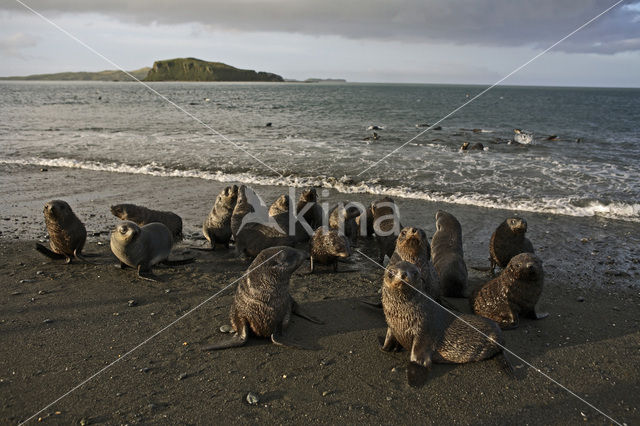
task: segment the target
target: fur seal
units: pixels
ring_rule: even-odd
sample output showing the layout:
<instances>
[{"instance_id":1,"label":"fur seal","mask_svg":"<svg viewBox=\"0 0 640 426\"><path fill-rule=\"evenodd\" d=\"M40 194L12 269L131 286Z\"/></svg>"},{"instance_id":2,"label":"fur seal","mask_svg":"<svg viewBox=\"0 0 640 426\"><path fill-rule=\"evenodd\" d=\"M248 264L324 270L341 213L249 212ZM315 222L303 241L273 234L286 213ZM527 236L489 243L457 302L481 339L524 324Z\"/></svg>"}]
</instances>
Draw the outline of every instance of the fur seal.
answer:
<instances>
[{"instance_id":1,"label":"fur seal","mask_svg":"<svg viewBox=\"0 0 640 426\"><path fill-rule=\"evenodd\" d=\"M212 249L215 249L216 244L220 244L227 248L232 235L231 230L231 218L236 202L238 194L238 187L234 185L224 188L217 197L214 205L208 216L204 221L202 230L205 237L211 244Z\"/></svg>"},{"instance_id":2,"label":"fur seal","mask_svg":"<svg viewBox=\"0 0 640 426\"><path fill-rule=\"evenodd\" d=\"M357 241L357 235L358 231L357 227L356 218L360 216L361 212L359 208L349 203L340 203L332 208L329 213L329 227L341 231L349 240L353 246Z\"/></svg>"},{"instance_id":3,"label":"fur seal","mask_svg":"<svg viewBox=\"0 0 640 426\"><path fill-rule=\"evenodd\" d=\"M131 221L141 226L156 222L163 223L171 232L173 244L180 242L183 238L182 229L182 218L173 212L152 210L145 207L132 204L120 204L111 207L111 213L115 216L124 221Z\"/></svg>"},{"instance_id":4,"label":"fur seal","mask_svg":"<svg viewBox=\"0 0 640 426\"><path fill-rule=\"evenodd\" d=\"M436 231L432 237L431 246L431 259L440 279L440 286L443 296L452 297L465 297L467 287L468 273L464 257L462 241L462 230L459 221L451 214L442 210L438 210L436 214Z\"/></svg>"},{"instance_id":5,"label":"fur seal","mask_svg":"<svg viewBox=\"0 0 640 426\"><path fill-rule=\"evenodd\" d=\"M113 253L119 259L121 268L130 267L138 269L138 277L152 281L158 280L152 273L152 266L161 263L169 265L179 265L193 262L192 258L179 261L169 261L168 258L170 254L173 242L171 232L167 226L158 222L153 222L141 227L131 221L123 221L111 232L110 241L110 247Z\"/></svg>"},{"instance_id":6,"label":"fur seal","mask_svg":"<svg viewBox=\"0 0 640 426\"><path fill-rule=\"evenodd\" d=\"M504 271L497 277L477 289L469 299L472 311L476 314L494 320L503 328L516 328L519 323L519 315L534 319L541 319L546 317L549 313L535 313L535 306L542 292L544 277L542 262L538 257L531 253L522 253L513 257Z\"/></svg>"},{"instance_id":7,"label":"fur seal","mask_svg":"<svg viewBox=\"0 0 640 426\"><path fill-rule=\"evenodd\" d=\"M471 146L469 142L464 142L460 149L462 151L476 150L483 151L485 146L481 143L476 143L472 145Z\"/></svg>"},{"instance_id":8,"label":"fur seal","mask_svg":"<svg viewBox=\"0 0 640 426\"><path fill-rule=\"evenodd\" d=\"M52 200L45 204L43 210L46 226L50 239L49 243L51 250L40 244L36 243L36 249L43 254L53 259L66 259L66 264L71 263L73 257L82 259L81 253L86 240L86 228L72 210L68 203L62 200Z\"/></svg>"},{"instance_id":9,"label":"fur seal","mask_svg":"<svg viewBox=\"0 0 640 426\"><path fill-rule=\"evenodd\" d=\"M241 258L248 258L253 259L262 251L270 247L279 246L293 246L295 243L295 237L282 233L275 228L258 222L248 222L242 227L236 236L236 255Z\"/></svg>"},{"instance_id":10,"label":"fur seal","mask_svg":"<svg viewBox=\"0 0 640 426\"><path fill-rule=\"evenodd\" d=\"M322 225L322 221L323 211L321 206L317 202L317 192L315 188L306 188L301 194L296 206L296 214L299 218L296 222L296 241L299 242L308 241L312 232ZM303 226L301 222L301 218L310 226L310 231Z\"/></svg>"},{"instance_id":11,"label":"fur seal","mask_svg":"<svg viewBox=\"0 0 640 426\"><path fill-rule=\"evenodd\" d=\"M357 228L357 236L359 237L372 238L374 235L373 221L372 204L372 203L355 219Z\"/></svg>"},{"instance_id":12,"label":"fur seal","mask_svg":"<svg viewBox=\"0 0 640 426\"><path fill-rule=\"evenodd\" d=\"M396 239L402 227L399 217L397 206L391 197L385 197L372 203L371 210L373 217L373 223L374 233L379 253L379 263L382 264L386 255L390 258L394 251L396 243Z\"/></svg>"},{"instance_id":13,"label":"fur seal","mask_svg":"<svg viewBox=\"0 0 640 426\"><path fill-rule=\"evenodd\" d=\"M347 258L352 254L350 246L349 239L345 236L340 234L337 230L325 227L320 227L315 232L310 242L310 273L314 272L315 263L326 264L332 264L335 273L338 269L338 260Z\"/></svg>"},{"instance_id":14,"label":"fur seal","mask_svg":"<svg viewBox=\"0 0 640 426\"><path fill-rule=\"evenodd\" d=\"M250 332L260 337L270 337L274 344L288 346L293 346L284 339L283 334L287 327L292 313L315 323L322 324L319 320L301 312L298 304L294 301L289 292L289 284L292 273L304 262L306 255L301 251L288 247L271 247L260 252L249 267L246 275L238 285L230 311L230 322L234 333L231 338L205 347L202 350L214 350L240 346L246 343Z\"/></svg>"},{"instance_id":15,"label":"fur seal","mask_svg":"<svg viewBox=\"0 0 640 426\"><path fill-rule=\"evenodd\" d=\"M252 191L251 189L246 187L245 185L241 185L238 190L237 199L231 218L231 226L232 234L235 241L237 236L238 231L242 225L242 221L245 216L250 213L255 211L251 204L248 202L247 193L246 195L247 190Z\"/></svg>"},{"instance_id":16,"label":"fur seal","mask_svg":"<svg viewBox=\"0 0 640 426\"><path fill-rule=\"evenodd\" d=\"M437 306L415 289L419 289L420 272L414 265L407 262L398 262L385 271L382 288L382 298L383 308L388 328L381 349L385 351L396 351L403 347L410 352L410 362L408 370L409 385L416 386L423 384L432 362L439 363L462 363L473 362L495 357L500 361L507 372L513 373L511 365L505 357L501 346L505 342L500 328L494 321L473 315L462 314L457 317ZM477 329L470 328L469 323ZM478 330L486 335L479 334Z\"/></svg>"},{"instance_id":17,"label":"fur seal","mask_svg":"<svg viewBox=\"0 0 640 426\"><path fill-rule=\"evenodd\" d=\"M284 194L279 197L274 202L270 207L268 213L271 218L273 218L278 225L285 234L289 234L290 208L290 200L288 195Z\"/></svg>"},{"instance_id":18,"label":"fur seal","mask_svg":"<svg viewBox=\"0 0 640 426\"><path fill-rule=\"evenodd\" d=\"M489 248L490 252L491 268L492 274L495 270L496 265L502 268L507 266L512 257L520 253L534 253L534 249L532 244L525 236L527 229L527 223L525 219L518 217L510 217L501 223L492 235Z\"/></svg>"},{"instance_id":19,"label":"fur seal","mask_svg":"<svg viewBox=\"0 0 640 426\"><path fill-rule=\"evenodd\" d=\"M441 291L440 280L436 270L431 260L431 249L425 231L419 228L405 227L401 231L397 238L395 249L389 261L389 265L393 265L401 262L407 262L415 265L420 273L421 283L420 288L439 303L441 302Z\"/></svg>"}]
</instances>

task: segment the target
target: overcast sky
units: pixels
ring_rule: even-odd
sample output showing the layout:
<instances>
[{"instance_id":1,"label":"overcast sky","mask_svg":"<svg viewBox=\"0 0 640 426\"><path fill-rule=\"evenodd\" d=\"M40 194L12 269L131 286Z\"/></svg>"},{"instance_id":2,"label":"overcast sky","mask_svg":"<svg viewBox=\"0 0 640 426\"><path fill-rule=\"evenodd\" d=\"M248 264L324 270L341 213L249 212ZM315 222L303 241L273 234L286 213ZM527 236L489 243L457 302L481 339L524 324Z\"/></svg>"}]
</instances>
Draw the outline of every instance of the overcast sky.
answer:
<instances>
[{"instance_id":1,"label":"overcast sky","mask_svg":"<svg viewBox=\"0 0 640 426\"><path fill-rule=\"evenodd\" d=\"M378 0L242 0L230 1L202 0L20 0L127 70L151 66L154 60L185 57L224 62L238 67L278 73L286 78L345 78L349 81L492 84L612 5L617 0L404 0L400 1ZM640 87L640 0L627 0L508 79L503 84L571 85ZM114 67L27 9L16 0L0 0L0 76L69 71L97 71Z\"/></svg>"}]
</instances>

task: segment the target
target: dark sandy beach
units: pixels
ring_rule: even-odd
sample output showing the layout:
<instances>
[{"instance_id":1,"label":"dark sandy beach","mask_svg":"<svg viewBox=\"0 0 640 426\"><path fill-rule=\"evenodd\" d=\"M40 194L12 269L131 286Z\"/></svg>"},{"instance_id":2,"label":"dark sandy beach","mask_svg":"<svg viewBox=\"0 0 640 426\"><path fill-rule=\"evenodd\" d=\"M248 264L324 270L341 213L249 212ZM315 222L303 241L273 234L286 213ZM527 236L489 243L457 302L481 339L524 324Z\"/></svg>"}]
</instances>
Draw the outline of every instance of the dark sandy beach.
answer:
<instances>
[{"instance_id":1,"label":"dark sandy beach","mask_svg":"<svg viewBox=\"0 0 640 426\"><path fill-rule=\"evenodd\" d=\"M0 424L22 422L135 347L135 351L35 417L51 424L118 424L145 423L178 424L253 423L291 423L548 424L607 424L611 421L511 355L519 379L508 378L494 360L458 366L435 365L424 388L409 388L406 379L407 352L390 355L379 351L377 337L385 333L383 313L358 303L360 296L376 296L381 283L381 270L358 254L339 274L323 268L317 275L305 276L305 265L292 277L291 294L305 309L326 323L317 326L294 316L288 335L307 350L292 350L254 339L245 347L210 353L199 347L226 336L217 330L227 322L234 285L143 345L137 346L239 278L248 267L229 251L200 252L188 248L205 244L199 229L223 183L198 179L159 177L56 168L41 173L40 168L0 164L1 223L0 250ZM551 315L542 321L523 321L518 329L505 331L506 347L620 423L637 424L640 420L640 237L638 223L519 212L529 223L528 235L545 265L545 286L539 306ZM188 239L176 247L175 256L196 256L195 264L155 269L164 282L154 283L138 280L133 272L117 269L108 245L109 231L118 221L108 213L110 204L132 202L181 214ZM432 236L436 209L443 208L457 215L462 225L467 266L488 266L488 241L494 229L511 211L397 199L405 224L423 227ZM50 199L66 199L87 227L89 237L85 252L97 254L92 264L76 262L68 266L45 258L33 249L36 241L45 239L42 205ZM330 199L369 202L377 196L331 193ZM269 203L287 188L255 186ZM469 268L472 285L488 280L486 273ZM244 400L249 391L258 396L260 402L253 407ZM466 313L467 299L448 299ZM360 241L361 250L371 250L371 241Z\"/></svg>"}]
</instances>

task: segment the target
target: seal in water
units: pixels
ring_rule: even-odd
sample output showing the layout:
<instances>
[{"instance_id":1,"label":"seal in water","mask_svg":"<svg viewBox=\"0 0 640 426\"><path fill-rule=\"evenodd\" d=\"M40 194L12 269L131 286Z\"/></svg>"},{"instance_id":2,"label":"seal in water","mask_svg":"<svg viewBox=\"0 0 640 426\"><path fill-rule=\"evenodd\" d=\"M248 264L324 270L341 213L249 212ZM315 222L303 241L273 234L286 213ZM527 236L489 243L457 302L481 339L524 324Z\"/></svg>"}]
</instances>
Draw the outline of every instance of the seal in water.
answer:
<instances>
[{"instance_id":1,"label":"seal in water","mask_svg":"<svg viewBox=\"0 0 640 426\"><path fill-rule=\"evenodd\" d=\"M65 259L67 264L72 262L72 258L83 259L81 253L86 240L86 228L72 210L68 203L62 200L52 200L45 204L43 210L46 226L50 239L50 249L40 244L36 243L36 249L43 254L52 259Z\"/></svg>"},{"instance_id":2,"label":"seal in water","mask_svg":"<svg viewBox=\"0 0 640 426\"><path fill-rule=\"evenodd\" d=\"M317 192L315 188L307 188L300 195L296 208L296 214L298 215L298 219L296 222L296 241L301 242L308 241L315 230L322 225L322 221L323 211L321 206L317 202ZM301 222L301 218L309 225L310 229L306 229Z\"/></svg>"},{"instance_id":3,"label":"seal in water","mask_svg":"<svg viewBox=\"0 0 640 426\"><path fill-rule=\"evenodd\" d=\"M310 242L310 273L314 273L315 263L326 264L332 264L334 272L338 272L338 260L347 258L352 254L349 241L347 237L340 234L337 230L325 227L321 227L316 230Z\"/></svg>"},{"instance_id":4,"label":"seal in water","mask_svg":"<svg viewBox=\"0 0 640 426\"><path fill-rule=\"evenodd\" d=\"M506 268L500 275L477 289L469 299L472 311L476 314L494 320L504 329L518 327L520 315L534 319L541 319L546 317L549 313L536 313L535 306L539 299L542 292L544 277L542 262L538 257L531 253L522 253L513 257Z\"/></svg>"},{"instance_id":5,"label":"seal in water","mask_svg":"<svg viewBox=\"0 0 640 426\"><path fill-rule=\"evenodd\" d=\"M292 273L303 263L306 257L305 253L289 247L272 247L261 251L250 266L246 275L238 285L230 311L230 322L234 333L230 339L204 347L203 350L214 350L240 346L246 343L250 332L260 337L270 337L274 344L286 346L294 346L286 341L283 334L287 327L292 313L320 325L322 322L300 311L299 305L294 301L289 292L289 284Z\"/></svg>"},{"instance_id":6,"label":"seal in water","mask_svg":"<svg viewBox=\"0 0 640 426\"><path fill-rule=\"evenodd\" d=\"M158 281L152 272L152 266L161 263L174 266L193 262L193 258L177 261L168 261L172 246L172 237L169 228L164 224L157 222L150 223L141 227L131 221L123 221L111 232L110 245L112 251L119 260L121 268L130 267L138 269L138 277L152 281Z\"/></svg>"},{"instance_id":7,"label":"seal in water","mask_svg":"<svg viewBox=\"0 0 640 426\"><path fill-rule=\"evenodd\" d=\"M433 236L431 243L431 259L440 279L440 286L443 296L460 298L465 296L467 288L468 273L464 257L462 241L462 230L459 221L451 214L442 210L438 210L436 214L436 231Z\"/></svg>"},{"instance_id":8,"label":"seal in water","mask_svg":"<svg viewBox=\"0 0 640 426\"><path fill-rule=\"evenodd\" d=\"M520 253L534 253L534 249L532 244L525 236L527 229L527 223L525 219L518 217L511 217L502 222L494 232L491 238L489 247L490 253L491 268L492 274L495 270L496 265L502 268L506 267L511 259L513 257Z\"/></svg>"},{"instance_id":9,"label":"seal in water","mask_svg":"<svg viewBox=\"0 0 640 426\"><path fill-rule=\"evenodd\" d=\"M348 203L340 203L332 208L329 213L329 227L343 233L349 239L351 244L355 245L357 241L357 232L358 234L356 218L360 216L361 212L359 208Z\"/></svg>"},{"instance_id":10,"label":"seal in water","mask_svg":"<svg viewBox=\"0 0 640 426\"><path fill-rule=\"evenodd\" d=\"M149 209L145 207L132 204L120 204L111 207L111 213L115 216L124 221L131 221L141 226L156 222L164 224L171 232L173 244L180 242L183 238L182 229L182 218L173 212L165 211L158 211Z\"/></svg>"},{"instance_id":11,"label":"seal in water","mask_svg":"<svg viewBox=\"0 0 640 426\"><path fill-rule=\"evenodd\" d=\"M403 347L410 352L410 362L408 370L409 385L418 386L424 383L432 362L439 363L462 363L473 362L495 357L509 374L513 375L512 366L505 357L501 346L504 340L500 327L493 321L478 316L461 314L457 317L441 309L419 292L420 271L414 265L407 262L398 262L385 271L382 288L382 298L383 308L388 328L381 350L386 351L396 351Z\"/></svg>"},{"instance_id":12,"label":"seal in water","mask_svg":"<svg viewBox=\"0 0 640 426\"><path fill-rule=\"evenodd\" d=\"M228 249L231 236L231 218L236 202L238 194L238 187L234 185L223 189L216 199L214 206L203 224L203 234L210 243L213 250L218 243Z\"/></svg>"},{"instance_id":13,"label":"seal in water","mask_svg":"<svg viewBox=\"0 0 640 426\"><path fill-rule=\"evenodd\" d=\"M400 221L397 207L394 201L389 197L385 197L372 203L371 209L373 217L373 223L374 233L379 253L379 263L383 264L385 255L391 257L394 251L397 237L402 227Z\"/></svg>"}]
</instances>

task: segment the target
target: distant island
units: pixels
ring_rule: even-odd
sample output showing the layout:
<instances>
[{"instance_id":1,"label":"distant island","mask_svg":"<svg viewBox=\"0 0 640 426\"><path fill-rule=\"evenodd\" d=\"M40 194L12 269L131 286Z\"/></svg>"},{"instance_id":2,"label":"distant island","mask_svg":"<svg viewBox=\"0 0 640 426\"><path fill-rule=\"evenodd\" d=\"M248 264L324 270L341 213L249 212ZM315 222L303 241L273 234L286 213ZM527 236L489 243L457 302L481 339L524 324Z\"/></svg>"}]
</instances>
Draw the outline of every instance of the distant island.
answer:
<instances>
[{"instance_id":1,"label":"distant island","mask_svg":"<svg viewBox=\"0 0 640 426\"><path fill-rule=\"evenodd\" d=\"M65 72L49 74L40 74L24 76L0 77L0 80L40 80L63 81L132 81L131 77L124 72L119 70L104 70L106 71L94 72ZM139 80L145 79L151 68L145 67L140 69L128 72Z\"/></svg>"},{"instance_id":2,"label":"distant island","mask_svg":"<svg viewBox=\"0 0 640 426\"><path fill-rule=\"evenodd\" d=\"M310 78L303 81L291 79L285 79L281 76L273 73L241 69L219 62L210 62L194 58L178 58L174 59L155 61L152 68L146 67L128 72L139 80L148 82L165 81L221 82L293 82L316 83L322 82L333 83L345 83L345 79L330 79ZM98 72L65 72L49 74L40 74L25 76L0 77L0 80L20 80L81 81L133 81L127 73L117 70L107 70Z\"/></svg>"}]
</instances>

